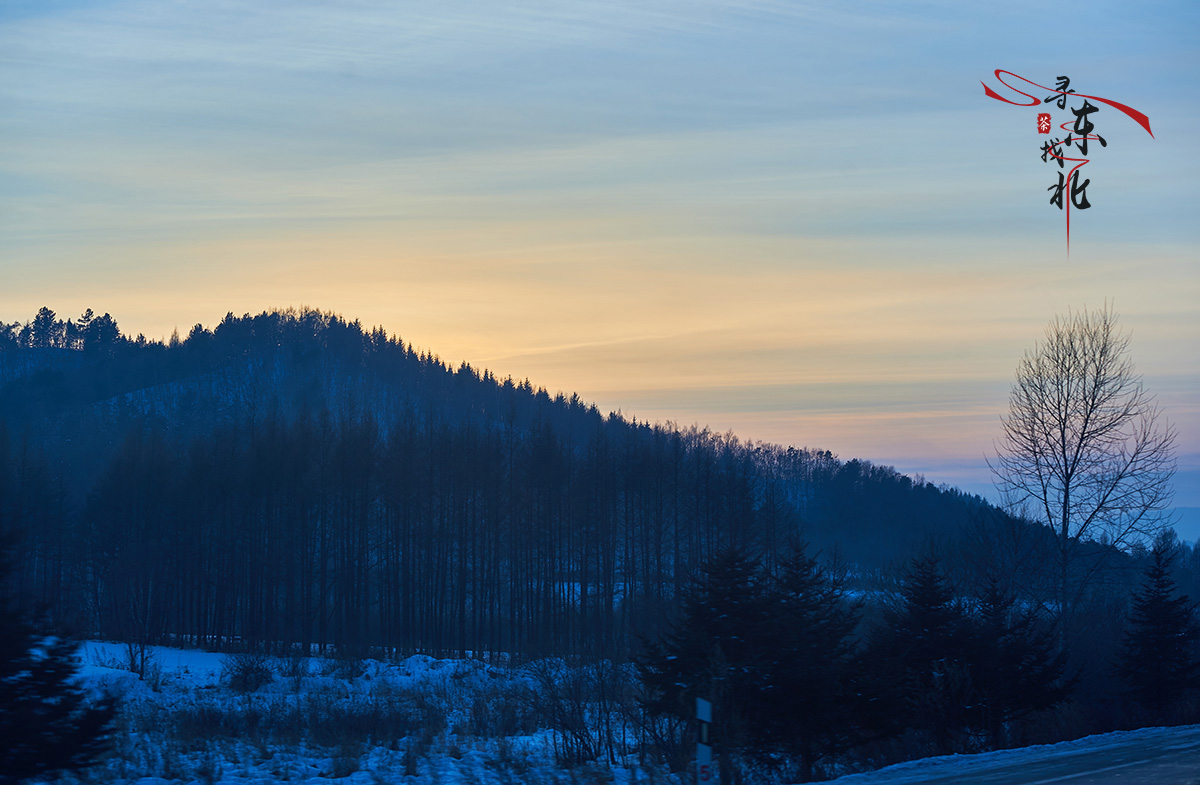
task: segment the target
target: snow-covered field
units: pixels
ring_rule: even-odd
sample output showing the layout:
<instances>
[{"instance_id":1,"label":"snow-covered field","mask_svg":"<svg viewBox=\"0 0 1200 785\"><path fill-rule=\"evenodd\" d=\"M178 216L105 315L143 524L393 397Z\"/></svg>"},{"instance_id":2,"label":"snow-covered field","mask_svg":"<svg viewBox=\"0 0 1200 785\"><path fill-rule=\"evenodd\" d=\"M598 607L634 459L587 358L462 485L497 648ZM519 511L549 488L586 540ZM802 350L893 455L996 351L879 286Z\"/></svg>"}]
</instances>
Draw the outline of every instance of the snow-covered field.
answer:
<instances>
[{"instance_id":1,"label":"snow-covered field","mask_svg":"<svg viewBox=\"0 0 1200 785\"><path fill-rule=\"evenodd\" d=\"M567 683L582 671L553 660L502 669L471 660L439 660L419 654L397 663L313 658L257 659L273 669L261 686L238 681L239 663L253 665L256 659L174 648L150 647L151 660L144 679L127 670L127 647L119 643L88 642L83 648L81 678L91 691L120 695L121 703L114 754L80 778L65 776L56 783L101 782L122 785L293 783L375 785L382 783L492 784L535 783L684 785L694 778L669 773L663 762L638 758L631 728L616 733L630 742L605 751L594 761L572 766L558 762L565 740L547 729L546 683ZM1154 770L1156 783L1200 783L1200 725L1187 728L1151 728L1015 750L919 760L836 780L841 785L912 785L916 783L1019 783L1076 780L1078 767L1125 776L1120 782L1140 782L1138 772ZM592 707L587 724L598 724Z\"/></svg>"},{"instance_id":2,"label":"snow-covered field","mask_svg":"<svg viewBox=\"0 0 1200 785\"><path fill-rule=\"evenodd\" d=\"M399 783L408 782L485 785L508 783L679 783L665 768L617 749L616 763L557 764L554 745L564 743L542 723L538 673L567 667L553 660L507 670L468 660L439 660L419 654L397 663L309 658L273 659L270 681L250 691L230 680L237 659L224 654L151 646L152 659L144 680L125 668L128 652L122 643L87 642L83 648L81 677L90 690L119 694L122 705L114 755L84 776L82 780L145 785L164 783Z\"/></svg>"}]
</instances>

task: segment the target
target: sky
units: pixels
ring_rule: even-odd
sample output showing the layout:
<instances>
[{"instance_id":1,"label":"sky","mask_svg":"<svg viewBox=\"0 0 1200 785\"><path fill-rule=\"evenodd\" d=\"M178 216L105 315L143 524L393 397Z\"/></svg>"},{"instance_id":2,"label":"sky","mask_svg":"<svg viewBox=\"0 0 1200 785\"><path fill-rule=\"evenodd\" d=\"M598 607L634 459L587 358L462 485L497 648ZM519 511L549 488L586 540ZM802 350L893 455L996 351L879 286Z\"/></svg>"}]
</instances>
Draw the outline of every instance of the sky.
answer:
<instances>
[{"instance_id":1,"label":"sky","mask_svg":"<svg viewBox=\"0 0 1200 785\"><path fill-rule=\"evenodd\" d=\"M306 305L379 326L455 365L463 361L650 422L694 423L748 439L830 450L994 497L986 457L993 454L1016 365L1056 315L1111 303L1129 334L1136 367L1178 433L1177 505L1200 507L1200 203L1200 6L1192 2L1003 3L616 2L257 2L0 0L0 321L28 320L44 304L63 316L110 312L125 333L161 338L235 314ZM1072 210L1069 255L1064 215L1048 201L1057 169L1041 159L1035 109L987 98L981 82L1018 101L993 75L999 67L1046 86L1067 74L1073 90L1125 103L1149 116L1153 136L1108 105L1090 117L1107 146L1091 146L1087 211Z\"/></svg>"}]
</instances>

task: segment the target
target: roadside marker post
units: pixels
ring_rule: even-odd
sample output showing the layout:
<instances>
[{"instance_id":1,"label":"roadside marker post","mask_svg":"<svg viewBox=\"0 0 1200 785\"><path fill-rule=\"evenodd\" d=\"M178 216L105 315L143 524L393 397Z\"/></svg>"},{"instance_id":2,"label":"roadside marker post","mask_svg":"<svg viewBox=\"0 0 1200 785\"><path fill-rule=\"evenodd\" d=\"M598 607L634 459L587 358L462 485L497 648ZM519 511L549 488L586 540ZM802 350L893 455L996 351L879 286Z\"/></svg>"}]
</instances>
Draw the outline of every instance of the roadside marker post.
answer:
<instances>
[{"instance_id":1,"label":"roadside marker post","mask_svg":"<svg viewBox=\"0 0 1200 785\"><path fill-rule=\"evenodd\" d=\"M697 783L711 783L715 781L712 763L712 755L710 743L710 728L712 720L711 702L697 697L696 702L696 714L698 722L698 739L696 759L697 771Z\"/></svg>"}]
</instances>

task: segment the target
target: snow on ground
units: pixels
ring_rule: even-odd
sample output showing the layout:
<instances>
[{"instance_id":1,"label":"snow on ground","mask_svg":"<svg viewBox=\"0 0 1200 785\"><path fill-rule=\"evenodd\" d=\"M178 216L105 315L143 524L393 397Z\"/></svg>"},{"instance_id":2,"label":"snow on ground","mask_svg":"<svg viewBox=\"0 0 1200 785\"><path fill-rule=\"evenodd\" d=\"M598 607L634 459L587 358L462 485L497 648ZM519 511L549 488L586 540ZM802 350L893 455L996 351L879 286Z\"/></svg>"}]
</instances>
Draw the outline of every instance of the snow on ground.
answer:
<instances>
[{"instance_id":1,"label":"snow on ground","mask_svg":"<svg viewBox=\"0 0 1200 785\"><path fill-rule=\"evenodd\" d=\"M680 785L680 780L661 767L641 768L635 756L626 756L615 765L588 763L570 769L555 761L555 737L545 726L539 705L538 669L560 675L568 668L560 661L544 661L509 670L470 660L440 660L419 654L396 663L297 657L267 659L275 676L253 690L236 690L231 679L237 656L167 647L148 647L149 662L144 679L129 671L129 650L125 644L91 641L81 648L80 680L93 694L110 693L122 699L113 755L80 778L64 776L57 783L102 782L120 785L164 785L168 783L219 783L235 785L281 782L362 785L408 782L481 785L589 783Z\"/></svg>"},{"instance_id":2,"label":"snow on ground","mask_svg":"<svg viewBox=\"0 0 1200 785\"><path fill-rule=\"evenodd\" d=\"M1099 776L1112 770L1120 770L1146 761L1137 760L1160 750L1186 751L1195 766L1189 770L1194 776L1177 782L1200 783L1200 758L1195 755L1200 746L1200 726L1148 728L1096 735L1065 742L969 755L954 755L928 758L901 763L871 772L845 776L829 781L838 785L912 785L932 782L968 782L983 781L999 783L1012 781L1045 783L1076 780L1090 771L1093 777L1080 782L1100 782ZM1048 764L1068 764L1078 758L1079 768L1060 775L1047 777L1035 773ZM1122 782L1140 782L1136 770L1124 770L1116 777ZM1125 752L1125 758L1112 756ZM1177 781L1155 779L1154 782ZM1110 759L1119 763L1107 765Z\"/></svg>"},{"instance_id":3,"label":"snow on ground","mask_svg":"<svg viewBox=\"0 0 1200 785\"><path fill-rule=\"evenodd\" d=\"M294 657L269 660L275 676L252 690L238 690L229 678L237 657L201 651L152 646L145 680L128 671L128 649L124 644L89 642L81 650L81 679L91 691L117 694L122 700L114 754L82 778L62 777L58 783L101 782L122 785L165 785L169 783L243 785L283 782L317 784L435 783L439 785L508 785L515 783L624 785L692 783L693 775L670 775L664 767L618 751L616 765L589 763L571 769L556 763L554 735L547 728L542 682L560 684L579 672L554 659L516 668L502 668L471 660L440 660L419 654L396 663ZM930 782L949 783L996 771L996 782L1022 782L1021 773L1044 764L1153 747L1168 749L1177 735L1200 752L1200 728L1154 728L1095 736L1070 742L979 754L924 759L835 780L840 785L907 785Z\"/></svg>"}]
</instances>

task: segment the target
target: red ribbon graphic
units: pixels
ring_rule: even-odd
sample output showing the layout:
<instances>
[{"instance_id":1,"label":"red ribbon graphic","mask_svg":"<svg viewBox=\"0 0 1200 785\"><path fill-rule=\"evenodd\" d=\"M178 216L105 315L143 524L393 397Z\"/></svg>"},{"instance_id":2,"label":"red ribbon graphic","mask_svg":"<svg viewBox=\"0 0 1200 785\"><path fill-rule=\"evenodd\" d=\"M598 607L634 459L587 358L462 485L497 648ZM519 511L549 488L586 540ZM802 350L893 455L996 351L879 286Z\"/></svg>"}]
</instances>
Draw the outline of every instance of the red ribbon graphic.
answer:
<instances>
[{"instance_id":1,"label":"red ribbon graphic","mask_svg":"<svg viewBox=\"0 0 1200 785\"><path fill-rule=\"evenodd\" d=\"M996 69L994 74L998 80L1007 87L1017 93L1031 99L1031 103L1023 103L1009 100L1001 96L981 81L986 95L1000 101L1014 105L1030 107L1040 105L1043 101L1008 84L1000 74L1007 74L1043 90L1061 95L1069 94L1063 91L1045 87L1006 70ZM1142 127L1153 137L1148 117L1144 114L1128 106L1118 102L1096 96L1074 93L1069 95L1088 99L1108 105L1117 109L1127 115Z\"/></svg>"}]
</instances>

